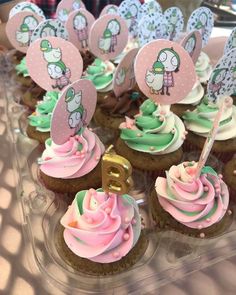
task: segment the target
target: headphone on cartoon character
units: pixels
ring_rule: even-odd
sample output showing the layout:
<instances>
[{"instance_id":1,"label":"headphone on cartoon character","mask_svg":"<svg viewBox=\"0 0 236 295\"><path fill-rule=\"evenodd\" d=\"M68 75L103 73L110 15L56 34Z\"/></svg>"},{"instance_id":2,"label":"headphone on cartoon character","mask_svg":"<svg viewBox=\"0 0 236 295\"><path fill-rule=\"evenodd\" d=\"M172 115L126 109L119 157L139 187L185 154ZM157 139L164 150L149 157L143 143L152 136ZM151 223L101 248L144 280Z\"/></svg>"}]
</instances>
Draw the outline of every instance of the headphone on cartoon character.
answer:
<instances>
[{"instance_id":1,"label":"headphone on cartoon character","mask_svg":"<svg viewBox=\"0 0 236 295\"><path fill-rule=\"evenodd\" d=\"M75 16L73 20L73 29L76 30L74 23L74 21L77 16L81 16L85 19L86 23L86 28L88 25L87 18L80 12L78 12Z\"/></svg>"},{"instance_id":2,"label":"headphone on cartoon character","mask_svg":"<svg viewBox=\"0 0 236 295\"><path fill-rule=\"evenodd\" d=\"M159 61L160 56L163 52L168 51L170 52L176 57L178 66L177 67L174 72L177 73L179 71L180 63L180 58L177 52L175 51L174 51L173 47L169 48L166 48L161 50L158 55L157 57L157 61Z\"/></svg>"},{"instance_id":3,"label":"headphone on cartoon character","mask_svg":"<svg viewBox=\"0 0 236 295\"><path fill-rule=\"evenodd\" d=\"M120 35L121 30L121 26L118 20L114 18L115 19L111 19L107 24L106 28L108 28L109 24L113 21L115 21L119 26L119 31L117 35Z\"/></svg>"}]
</instances>

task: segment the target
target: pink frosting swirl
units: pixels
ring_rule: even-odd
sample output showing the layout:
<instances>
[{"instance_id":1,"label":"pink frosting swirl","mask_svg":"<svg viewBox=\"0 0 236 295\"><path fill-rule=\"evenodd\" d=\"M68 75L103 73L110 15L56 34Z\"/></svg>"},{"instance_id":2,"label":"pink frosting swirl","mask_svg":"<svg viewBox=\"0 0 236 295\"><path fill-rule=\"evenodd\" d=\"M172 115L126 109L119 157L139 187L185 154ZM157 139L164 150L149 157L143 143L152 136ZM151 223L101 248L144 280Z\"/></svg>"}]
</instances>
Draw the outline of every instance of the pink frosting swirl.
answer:
<instances>
[{"instance_id":1,"label":"pink frosting swirl","mask_svg":"<svg viewBox=\"0 0 236 295\"><path fill-rule=\"evenodd\" d=\"M46 148L43 153L40 162L40 168L42 172L49 176L57 178L77 178L87 174L94 169L97 165L105 149L103 145L97 136L92 132L86 128L81 135L76 135L72 137L66 142L64 144L60 145L55 144L51 139L48 139L45 144Z\"/></svg>"},{"instance_id":2,"label":"pink frosting swirl","mask_svg":"<svg viewBox=\"0 0 236 295\"><path fill-rule=\"evenodd\" d=\"M134 199L128 195L119 195L103 192L102 189L97 190L91 189L87 191L82 191L77 194L72 204L62 218L61 223L64 228L64 241L73 253L80 257L86 258L92 261L102 263L109 263L120 260L123 257L132 249L138 240L141 230L141 222L137 205Z\"/></svg>"},{"instance_id":3,"label":"pink frosting swirl","mask_svg":"<svg viewBox=\"0 0 236 295\"><path fill-rule=\"evenodd\" d=\"M166 172L166 178L158 177L156 181L156 190L159 202L163 209L179 222L191 228L199 229L206 228L220 221L225 214L229 203L229 192L227 187L220 176L210 167L204 167L199 178L195 179L194 177L197 166L197 163L193 162L185 162L177 166L172 166L168 172Z\"/></svg>"}]
</instances>

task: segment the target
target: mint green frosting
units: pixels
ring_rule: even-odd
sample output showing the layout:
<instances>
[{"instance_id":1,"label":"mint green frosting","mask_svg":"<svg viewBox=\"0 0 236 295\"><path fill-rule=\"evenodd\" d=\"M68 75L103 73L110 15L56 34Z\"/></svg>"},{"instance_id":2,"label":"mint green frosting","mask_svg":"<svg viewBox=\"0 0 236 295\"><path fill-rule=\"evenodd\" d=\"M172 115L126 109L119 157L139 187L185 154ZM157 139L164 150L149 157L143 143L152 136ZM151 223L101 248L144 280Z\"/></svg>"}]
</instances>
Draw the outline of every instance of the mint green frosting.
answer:
<instances>
[{"instance_id":1,"label":"mint green frosting","mask_svg":"<svg viewBox=\"0 0 236 295\"><path fill-rule=\"evenodd\" d=\"M23 58L22 59L18 65L16 65L15 70L16 68L17 75L23 75L25 77L29 77L28 69L27 68L26 63L26 59L25 57Z\"/></svg>"},{"instance_id":2,"label":"mint green frosting","mask_svg":"<svg viewBox=\"0 0 236 295\"><path fill-rule=\"evenodd\" d=\"M181 146L183 142L181 138L182 134L185 130L183 124L179 118L171 112L169 110L164 114L154 102L148 99L141 105L140 109L141 115L136 116L134 123L135 123L134 128L130 128L127 123L124 129L121 124L121 139L124 140L129 147L135 150L144 152L152 154L157 154L161 152L168 153L172 152L176 150Z\"/></svg>"},{"instance_id":3,"label":"mint green frosting","mask_svg":"<svg viewBox=\"0 0 236 295\"><path fill-rule=\"evenodd\" d=\"M50 132L52 114L59 97L59 93L55 91L48 91L45 95L42 101L37 104L35 113L34 113L28 117L29 124L34 127L36 127L37 130L41 132Z\"/></svg>"},{"instance_id":4,"label":"mint green frosting","mask_svg":"<svg viewBox=\"0 0 236 295\"><path fill-rule=\"evenodd\" d=\"M114 74L114 70L115 68L112 70L108 69L108 65L102 61L103 60L96 58L92 65L88 66L88 67L84 76L83 75L83 79L86 79L91 80L97 90L101 90L107 87L112 83Z\"/></svg>"}]
</instances>

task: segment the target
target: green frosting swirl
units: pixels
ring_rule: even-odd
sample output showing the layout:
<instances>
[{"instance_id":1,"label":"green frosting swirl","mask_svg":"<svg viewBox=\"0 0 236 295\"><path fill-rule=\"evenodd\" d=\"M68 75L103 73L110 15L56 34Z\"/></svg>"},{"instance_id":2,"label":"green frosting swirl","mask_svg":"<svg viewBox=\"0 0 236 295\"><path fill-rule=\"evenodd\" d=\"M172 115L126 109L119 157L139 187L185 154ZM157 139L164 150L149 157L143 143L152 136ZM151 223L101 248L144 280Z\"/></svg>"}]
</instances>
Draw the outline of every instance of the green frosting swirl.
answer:
<instances>
[{"instance_id":1,"label":"green frosting swirl","mask_svg":"<svg viewBox=\"0 0 236 295\"><path fill-rule=\"evenodd\" d=\"M172 152L176 150L181 146L183 142L181 138L181 133L185 131L184 126L180 119L178 117L168 110L166 112L160 109L155 103L148 99L140 106L141 115L136 116L134 122L134 126L129 126L129 122L127 121L124 126L122 123L121 128L121 139L124 140L129 147L135 150L144 152L152 154L157 154L161 152L168 153Z\"/></svg>"},{"instance_id":2,"label":"green frosting swirl","mask_svg":"<svg viewBox=\"0 0 236 295\"><path fill-rule=\"evenodd\" d=\"M91 80L97 90L101 90L107 87L112 83L115 67L112 67L112 69L108 68L108 64L104 63L102 60L97 58L93 63L92 65L88 66L87 71L86 69L85 75L81 78Z\"/></svg>"},{"instance_id":3,"label":"green frosting swirl","mask_svg":"<svg viewBox=\"0 0 236 295\"><path fill-rule=\"evenodd\" d=\"M29 124L34 127L36 127L36 131L37 130L41 132L49 132L50 130L51 125L52 113L54 109L59 97L59 93L55 91L48 91L45 95L43 99L43 101L39 102L37 106L36 105L36 110L33 114L28 117Z\"/></svg>"},{"instance_id":4,"label":"green frosting swirl","mask_svg":"<svg viewBox=\"0 0 236 295\"><path fill-rule=\"evenodd\" d=\"M17 66L16 64L15 70L16 68L17 75L21 75L21 74L25 77L29 77L28 68L27 70L26 62L26 58L24 57L20 62Z\"/></svg>"}]
</instances>

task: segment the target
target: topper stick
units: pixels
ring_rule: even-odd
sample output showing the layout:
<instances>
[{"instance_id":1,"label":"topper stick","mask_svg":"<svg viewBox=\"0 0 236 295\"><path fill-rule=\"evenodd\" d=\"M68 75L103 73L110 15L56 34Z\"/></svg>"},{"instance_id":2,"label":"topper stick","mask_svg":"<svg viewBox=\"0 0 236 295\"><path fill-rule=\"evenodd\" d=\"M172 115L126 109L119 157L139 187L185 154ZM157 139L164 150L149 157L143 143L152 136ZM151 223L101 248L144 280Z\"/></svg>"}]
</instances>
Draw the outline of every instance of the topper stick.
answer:
<instances>
[{"instance_id":1,"label":"topper stick","mask_svg":"<svg viewBox=\"0 0 236 295\"><path fill-rule=\"evenodd\" d=\"M132 171L132 167L129 161L126 159L116 154L113 148L112 144L106 151L102 159L102 187L105 192L124 194L128 193L131 188L133 184L132 178L131 177Z\"/></svg>"},{"instance_id":2,"label":"topper stick","mask_svg":"<svg viewBox=\"0 0 236 295\"><path fill-rule=\"evenodd\" d=\"M210 131L206 140L201 154L200 157L196 171L195 179L196 179L200 176L202 168L204 167L209 155L215 140L219 127L220 121L224 106L225 102L225 99L222 99L221 104L220 102L219 110L217 114L213 123L212 129Z\"/></svg>"}]
</instances>

